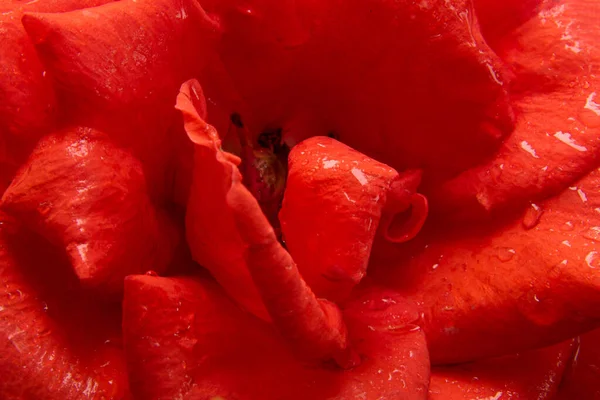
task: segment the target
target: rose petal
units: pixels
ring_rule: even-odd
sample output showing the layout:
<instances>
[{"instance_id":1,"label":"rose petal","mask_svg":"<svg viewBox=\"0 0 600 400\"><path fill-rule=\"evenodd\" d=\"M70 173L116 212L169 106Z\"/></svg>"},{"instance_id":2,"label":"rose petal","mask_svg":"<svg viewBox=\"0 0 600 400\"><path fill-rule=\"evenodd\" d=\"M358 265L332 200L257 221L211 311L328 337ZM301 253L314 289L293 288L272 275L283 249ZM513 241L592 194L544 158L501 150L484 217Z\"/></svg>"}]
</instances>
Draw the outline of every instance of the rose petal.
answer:
<instances>
[{"instance_id":1,"label":"rose petal","mask_svg":"<svg viewBox=\"0 0 600 400\"><path fill-rule=\"evenodd\" d=\"M21 14L15 10L0 14L0 30L5 43L0 49L0 56L3 60L0 71L0 140L9 144L18 140L29 140L34 142L45 132L53 127L55 123L56 103L55 94L48 76L39 60L29 39L20 22ZM10 150L5 156L15 159Z\"/></svg>"},{"instance_id":2,"label":"rose petal","mask_svg":"<svg viewBox=\"0 0 600 400\"><path fill-rule=\"evenodd\" d=\"M482 33L489 45L495 49L501 40L530 19L536 16L540 10L550 2L542 0L507 0L500 2L493 0L473 0L475 11L478 18Z\"/></svg>"},{"instance_id":3,"label":"rose petal","mask_svg":"<svg viewBox=\"0 0 600 400\"><path fill-rule=\"evenodd\" d=\"M237 230L246 246L244 253L246 264L258 291L275 325L301 358L311 360L329 361L334 360L341 368L350 368L356 365L359 361L348 341L347 330L339 309L335 304L323 299L318 299L303 279L293 259L280 243L256 199L242 183L242 177L234 170L231 185L226 197L227 203L232 211Z\"/></svg>"},{"instance_id":4,"label":"rose petal","mask_svg":"<svg viewBox=\"0 0 600 400\"><path fill-rule=\"evenodd\" d=\"M562 400L579 399L600 399L600 348L599 344L600 334L600 330L596 330L583 335L578 339L577 346L569 369L566 373L560 389L558 399Z\"/></svg>"},{"instance_id":5,"label":"rose petal","mask_svg":"<svg viewBox=\"0 0 600 400\"><path fill-rule=\"evenodd\" d=\"M406 185L395 170L368 157L331 138L323 137L313 137L302 142L294 147L289 156L289 173L280 218L285 243L307 283L318 296L337 302L346 300L352 289L365 275L373 241L381 221L388 239L395 240L404 240L403 234L392 229L393 214L409 211L411 198L416 190L420 177ZM418 215L420 224L427 214L426 210ZM399 203L393 206L392 199Z\"/></svg>"},{"instance_id":6,"label":"rose petal","mask_svg":"<svg viewBox=\"0 0 600 400\"><path fill-rule=\"evenodd\" d=\"M220 288L208 279L178 278L163 278L144 276L127 277L124 307L124 332L132 389L137 398L183 398L192 399L217 397L254 399L283 398L291 400L327 397L336 399L383 398L425 399L429 375L427 354L423 336L418 328L411 324L416 314L407 311L408 305L399 298L383 297L387 300L397 301L396 305L386 303L391 309L382 311L382 292L359 298L344 314L351 328L350 332L361 353L365 355L363 364L351 370L341 370L327 366L302 364L296 360L283 340L268 324L242 311L224 295ZM396 323L393 330L388 328L392 320Z\"/></svg>"},{"instance_id":7,"label":"rose petal","mask_svg":"<svg viewBox=\"0 0 600 400\"><path fill-rule=\"evenodd\" d=\"M164 176L171 150L167 133L176 115L172 103L182 81L201 72L216 27L195 1L187 0L176 2L165 0L126 0L111 3L98 7L59 14L25 14L23 23L47 69L51 74L59 91L64 118L73 124L93 127L108 133L121 144L131 148L143 162L153 193L164 194Z\"/></svg>"},{"instance_id":8,"label":"rose petal","mask_svg":"<svg viewBox=\"0 0 600 400\"><path fill-rule=\"evenodd\" d=\"M297 142L308 137L336 131L344 143L397 169L418 168L444 176L450 176L482 160L500 143L500 139L512 129L512 118L505 91L506 80L501 63L481 37L470 1L464 0L417 2L380 0L360 1L281 1L276 4L268 1L252 0L240 4L236 1L209 4L221 21L224 33L220 52L224 65L250 109L244 119L257 135L268 126L283 126L289 141Z\"/></svg>"},{"instance_id":9,"label":"rose petal","mask_svg":"<svg viewBox=\"0 0 600 400\"><path fill-rule=\"evenodd\" d=\"M31 148L40 137L55 127L57 116L57 101L48 72L39 60L34 48L21 23L22 12L30 11L62 12L100 5L111 0L44 0L35 2L11 1L0 4L0 30L5 43L0 49L0 58L2 62L0 66L0 159L3 171L11 178L16 171L17 165L23 162ZM6 187L0 184L0 192Z\"/></svg>"},{"instance_id":10,"label":"rose petal","mask_svg":"<svg viewBox=\"0 0 600 400\"><path fill-rule=\"evenodd\" d=\"M208 269L227 292L232 297L249 310L265 319L269 318L248 270L243 256L246 245L240 236L235 225L232 213L226 202L226 195L231 185L232 172L237 170L240 160L236 156L220 150L221 142L217 133L212 126L206 124L199 113L204 103L200 86L197 81L193 80L183 84L175 107L182 112L187 134L195 146L194 168L186 216L186 235L194 260Z\"/></svg>"},{"instance_id":11,"label":"rose petal","mask_svg":"<svg viewBox=\"0 0 600 400\"><path fill-rule=\"evenodd\" d=\"M523 206L528 201L541 199L556 194L586 174L598 164L600 151L600 68L599 33L597 29L597 16L600 12L600 3L587 0L568 0L556 4L548 10L544 10L505 39L506 47L500 53L517 75L510 89L517 114L516 130L504 144L494 159L462 174L445 185L434 196L434 206L444 217L479 218L490 211L513 206Z\"/></svg>"},{"instance_id":12,"label":"rose petal","mask_svg":"<svg viewBox=\"0 0 600 400\"><path fill-rule=\"evenodd\" d=\"M4 399L37 399L41 400L93 398L120 399L126 398L128 390L125 366L122 350L117 346L112 345L109 340L119 335L118 315L108 307L95 304L68 287L69 276L56 251L31 235L15 228L14 222L0 215L0 276L4 286L0 294L0 373L3 378L0 382L0 397Z\"/></svg>"},{"instance_id":13,"label":"rose petal","mask_svg":"<svg viewBox=\"0 0 600 400\"><path fill-rule=\"evenodd\" d=\"M423 322L432 359L436 363L451 363L504 354L547 345L565 340L600 324L600 171L596 170L571 189L544 203L532 204L529 210L517 216L505 215L482 226L464 226L452 228L441 225L432 225L414 241L402 248L373 251L374 261L369 270L377 280L393 287L422 304Z\"/></svg>"},{"instance_id":14,"label":"rose petal","mask_svg":"<svg viewBox=\"0 0 600 400\"><path fill-rule=\"evenodd\" d=\"M144 177L140 163L127 152L115 146L103 133L87 128L74 128L48 136L41 141L2 198L2 208L65 249L70 259L75 272L83 283L109 293L121 291L124 277L133 272L139 273L148 270L163 271L170 260L175 243L176 233L170 222L155 209L148 196Z\"/></svg>"},{"instance_id":15,"label":"rose petal","mask_svg":"<svg viewBox=\"0 0 600 400\"><path fill-rule=\"evenodd\" d=\"M17 12L36 12L59 13L75 10L99 6L116 0L39 0L35 1L29 0L6 0L0 5L0 9L4 10L4 9Z\"/></svg>"},{"instance_id":16,"label":"rose petal","mask_svg":"<svg viewBox=\"0 0 600 400\"><path fill-rule=\"evenodd\" d=\"M432 374L429 392L429 400L470 400L474 399L489 400L500 400L504 398L548 400L554 399L562 374L573 351L573 339L567 342L559 344L552 347L500 358L485 360L474 363L463 364L452 367L440 367L432 369Z\"/></svg>"}]
</instances>

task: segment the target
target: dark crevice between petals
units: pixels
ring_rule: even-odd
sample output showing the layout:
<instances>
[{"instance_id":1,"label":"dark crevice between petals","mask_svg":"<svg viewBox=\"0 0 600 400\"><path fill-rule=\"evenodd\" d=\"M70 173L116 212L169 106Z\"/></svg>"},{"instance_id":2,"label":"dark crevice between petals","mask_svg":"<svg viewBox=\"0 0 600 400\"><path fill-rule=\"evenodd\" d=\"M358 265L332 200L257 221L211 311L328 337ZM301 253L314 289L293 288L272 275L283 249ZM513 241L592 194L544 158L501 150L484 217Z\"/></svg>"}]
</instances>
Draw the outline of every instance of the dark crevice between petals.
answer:
<instances>
[{"instance_id":1,"label":"dark crevice between petals","mask_svg":"<svg viewBox=\"0 0 600 400\"><path fill-rule=\"evenodd\" d=\"M281 207L286 184L288 156L290 149L282 140L282 128L266 129L258 136L252 135L244 124L240 114L235 112L230 115L231 122L241 146L240 157L242 161L240 167L243 177L243 182L246 187L258 201L263 212L274 229L279 240L281 240L281 231L278 216Z\"/></svg>"}]
</instances>

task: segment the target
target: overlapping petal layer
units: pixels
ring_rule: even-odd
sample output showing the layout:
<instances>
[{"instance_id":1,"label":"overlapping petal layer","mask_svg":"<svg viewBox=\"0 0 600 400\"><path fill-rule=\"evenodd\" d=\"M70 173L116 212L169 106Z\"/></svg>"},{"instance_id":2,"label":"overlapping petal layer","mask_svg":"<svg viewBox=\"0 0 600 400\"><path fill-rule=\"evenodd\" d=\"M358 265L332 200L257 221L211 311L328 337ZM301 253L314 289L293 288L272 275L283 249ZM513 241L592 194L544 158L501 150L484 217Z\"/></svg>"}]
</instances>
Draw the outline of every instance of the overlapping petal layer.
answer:
<instances>
[{"instance_id":1,"label":"overlapping petal layer","mask_svg":"<svg viewBox=\"0 0 600 400\"><path fill-rule=\"evenodd\" d=\"M94 127L109 134L119 143L131 148L142 161L154 194L165 195L165 170L173 155L173 138L168 135L176 114L172 106L181 82L200 73L210 51L211 42L216 34L216 27L194 0L172 1L127 0L71 12L54 14L33 13L24 15L23 23L37 50L42 61L52 77L59 94L62 116L68 123Z\"/></svg>"},{"instance_id":2,"label":"overlapping petal layer","mask_svg":"<svg viewBox=\"0 0 600 400\"><path fill-rule=\"evenodd\" d=\"M170 260L177 241L177 233L168 217L157 210L148 196L145 178L140 163L130 153L115 146L106 135L89 128L72 128L48 136L39 143L2 198L1 207L9 213L65 250L76 274L84 284L110 294L121 292L124 276L133 273L140 273L150 269L164 272Z\"/></svg>"},{"instance_id":3,"label":"overlapping petal layer","mask_svg":"<svg viewBox=\"0 0 600 400\"><path fill-rule=\"evenodd\" d=\"M6 1L0 5L0 31L4 43L0 48L0 130L0 169L2 176L0 183L0 191L5 188L20 164L24 161L29 150L42 135L52 130L57 122L58 109L56 95L48 72L40 61L30 40L21 23L23 12L63 12L81 8L97 6L111 0L87 0L83 1L63 0L30 2L20 1Z\"/></svg>"},{"instance_id":4,"label":"overlapping petal layer","mask_svg":"<svg viewBox=\"0 0 600 400\"><path fill-rule=\"evenodd\" d=\"M128 392L114 321L114 306L92 300L98 292L114 294L122 289L124 275L165 270L175 246L173 223L154 205L170 199L187 208L187 236L194 258L216 277L158 278L155 272L126 278L123 322L129 378L135 398L246 399L393 399L552 398L572 345L565 343L515 356L435 369L428 395L429 359L425 335L434 363L453 363L503 355L557 343L600 325L600 211L598 50L600 6L594 0L534 0L501 2L470 0L326 0L199 0L210 16L193 0L55 0L7 1L0 3L0 31L8 44L0 49L0 191L4 189L37 140L41 140L3 197L2 207L55 244L11 228L15 222L0 215L0 277L5 286L0 302L0 377L0 399L127 398ZM238 157L223 150L221 138L207 120L226 130L233 111L242 115L253 138L281 127L286 144L294 144L282 221L290 256L249 190L242 185ZM564 398L597 396L595 331L583 336L560 392ZM433 194L436 216L416 241L398 246L418 233L427 212L427 199L415 193L421 173L399 173L388 167L422 169L426 191ZM355 277L339 296L322 287L340 278ZM179 271L197 273L197 264L189 268L183 248ZM208 99L196 81L186 81L173 108L180 82L195 76L202 81ZM316 297L313 292L341 302L341 306ZM509 137L514 109L517 130ZM220 33L218 53L210 46ZM64 125L93 127L57 130ZM324 134L358 149L357 153ZM341 161L359 166L340 169ZM367 278L354 287L363 276L370 258Z\"/></svg>"},{"instance_id":5,"label":"overlapping petal layer","mask_svg":"<svg viewBox=\"0 0 600 400\"><path fill-rule=\"evenodd\" d=\"M569 368L566 373L560 388L558 399L563 400L577 399L588 400L595 400L600 399L600 330L595 330L581 336L576 343L576 348Z\"/></svg>"},{"instance_id":6,"label":"overlapping petal layer","mask_svg":"<svg viewBox=\"0 0 600 400\"><path fill-rule=\"evenodd\" d=\"M3 284L0 295L0 397L4 399L38 399L43 400L68 399L127 399L128 387L123 352L118 344L120 340L118 307L109 307L95 303L89 296L77 289L75 278L58 252L36 237L19 228L15 221L3 214L0 217L0 278ZM116 339L117 345L110 344Z\"/></svg>"},{"instance_id":7,"label":"overlapping petal layer","mask_svg":"<svg viewBox=\"0 0 600 400\"><path fill-rule=\"evenodd\" d=\"M429 394L429 400L469 400L473 399L500 400L504 398L513 399L526 399L549 400L554 399L564 371L573 352L574 346L574 339L551 347L520 354L449 367L439 367L432 370Z\"/></svg>"},{"instance_id":8,"label":"overlapping petal layer","mask_svg":"<svg viewBox=\"0 0 600 400\"><path fill-rule=\"evenodd\" d=\"M528 201L539 200L558 193L596 167L600 161L600 88L600 34L597 23L600 13L600 3L588 0L567 0L559 2L544 1L546 7L535 17L504 38L499 52L504 60L511 68L515 76L511 86L511 97L517 117L515 130L491 160L465 172L438 189L433 199L435 208L446 217L475 219L484 217L487 212L509 207L522 206Z\"/></svg>"},{"instance_id":9,"label":"overlapping petal layer","mask_svg":"<svg viewBox=\"0 0 600 400\"><path fill-rule=\"evenodd\" d=\"M378 281L399 290L422 304L423 322L433 363L451 363L504 354L547 345L567 339L600 324L600 171L594 170L591 174L557 197L542 203L532 204L530 209L517 215L505 215L492 222L477 226L448 227L433 224L416 240L402 248L374 253L388 257L387 261L374 262L370 270Z\"/></svg>"},{"instance_id":10,"label":"overlapping petal layer","mask_svg":"<svg viewBox=\"0 0 600 400\"><path fill-rule=\"evenodd\" d=\"M427 215L427 201L415 192L422 176L417 170L400 175L397 171L362 154L333 139L325 137L314 137L295 145L289 156L289 170L285 194L279 217L286 246L297 263L303 277L317 295L338 302L346 300L352 289L365 275L373 241L379 228L381 236L395 242L411 240L419 231ZM403 214L404 220L400 223L393 223L397 214Z\"/></svg>"},{"instance_id":11,"label":"overlapping petal layer","mask_svg":"<svg viewBox=\"0 0 600 400\"><path fill-rule=\"evenodd\" d=\"M387 398L425 399L429 377L427 355L423 336L417 326L411 324L417 315L408 311L407 304L384 293L367 294L348 306L344 313L352 340L357 344L357 349L364 358L360 367L345 371L331 366L303 364L292 354L281 336L268 324L242 311L226 297L220 288L207 278L162 278L147 276L130 276L126 282L124 313L125 344L129 363L132 391L139 399L156 398L177 398L192 399L220 397L252 399L283 398L287 399L328 398L336 399ZM381 300L399 301L395 307Z\"/></svg>"},{"instance_id":12,"label":"overlapping petal layer","mask_svg":"<svg viewBox=\"0 0 600 400\"><path fill-rule=\"evenodd\" d=\"M223 32L220 50L221 58L248 110L244 118L256 135L269 127L283 126L288 141L297 142L308 137L335 131L344 143L397 169L422 168L438 176L450 176L484 158L512 128L512 114L506 98L507 79L500 61L484 42L470 1L455 0L422 2L377 0L361 1L248 1L203 2L221 21Z\"/></svg>"},{"instance_id":13,"label":"overlapping petal layer","mask_svg":"<svg viewBox=\"0 0 600 400\"><path fill-rule=\"evenodd\" d=\"M245 245L236 229L232 213L226 203L226 195L231 185L232 176L241 160L236 156L221 150L221 141L215 129L204 121L205 105L202 91L197 81L188 81L181 88L176 107L182 112L186 131L195 146L194 168L186 216L186 235L194 260L209 270L230 295L245 307L258 315L268 319L266 311L250 275L243 257Z\"/></svg>"}]
</instances>

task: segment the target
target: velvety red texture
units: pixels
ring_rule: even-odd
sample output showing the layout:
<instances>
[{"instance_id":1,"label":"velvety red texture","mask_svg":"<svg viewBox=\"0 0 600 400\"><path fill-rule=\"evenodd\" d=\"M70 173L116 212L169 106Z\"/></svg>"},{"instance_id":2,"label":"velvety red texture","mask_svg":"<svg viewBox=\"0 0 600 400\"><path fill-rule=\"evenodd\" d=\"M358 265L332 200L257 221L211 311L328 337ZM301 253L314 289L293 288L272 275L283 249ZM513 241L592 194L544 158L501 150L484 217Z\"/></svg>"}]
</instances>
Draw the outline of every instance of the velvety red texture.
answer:
<instances>
[{"instance_id":1,"label":"velvety red texture","mask_svg":"<svg viewBox=\"0 0 600 400\"><path fill-rule=\"evenodd\" d=\"M83 284L108 294L115 294L122 290L123 279L126 275L150 270L165 271L178 239L177 233L168 217L154 207L149 197L141 164L129 152L119 148L104 134L92 129L80 127L61 131L46 137L38 144L2 198L0 207L65 250L77 275Z\"/></svg>"},{"instance_id":2,"label":"velvety red texture","mask_svg":"<svg viewBox=\"0 0 600 400\"><path fill-rule=\"evenodd\" d=\"M277 332L268 324L239 309L214 282L206 278L160 278L148 276L133 276L126 279L124 310L124 331L132 391L140 399L161 398L176 398L191 399L220 397L228 398L261 399L270 398L301 399L326 397L338 399L379 398L426 399L429 376L426 347L422 333L412 322L417 317L401 299L380 291L363 295L345 309L344 316L348 324L350 337L364 361L359 367L345 371L329 366L300 363Z\"/></svg>"},{"instance_id":3,"label":"velvety red texture","mask_svg":"<svg viewBox=\"0 0 600 400\"><path fill-rule=\"evenodd\" d=\"M484 159L512 129L512 112L507 98L508 78L501 62L483 40L471 2L462 0L417 2L411 1L371 0L286 1L246 0L245 1L202 2L219 20L223 31L219 54L243 101L244 110L230 110L240 112L250 128L256 135L269 126L283 127L288 141L296 143L307 137L336 132L344 143L396 169L424 168L431 181L450 176Z\"/></svg>"},{"instance_id":4,"label":"velvety red texture","mask_svg":"<svg viewBox=\"0 0 600 400\"><path fill-rule=\"evenodd\" d=\"M119 308L100 304L91 297L77 288L77 281L61 254L38 237L25 231L14 220L1 213L0 218L0 278L3 284L0 293L0 397L7 400L28 399L51 400L59 399L123 399L128 397L128 386L123 352L120 345Z\"/></svg>"},{"instance_id":5,"label":"velvety red texture","mask_svg":"<svg viewBox=\"0 0 600 400\"><path fill-rule=\"evenodd\" d=\"M300 143L293 148L289 156L289 170L284 198L279 218L285 243L307 283L317 295L335 301L344 301L349 295L351 290L365 276L373 242L379 228L388 239L399 242L409 240L417 234L427 214L426 200L424 210L415 208L411 212L416 215L401 224L393 224L395 214L406 212L410 214L412 202L424 199L415 194L421 175L415 172L401 176L395 170L364 155L333 139L326 137L314 137Z\"/></svg>"},{"instance_id":6,"label":"velvety red texture","mask_svg":"<svg viewBox=\"0 0 600 400\"><path fill-rule=\"evenodd\" d=\"M560 389L558 399L563 400L577 399L586 400L596 400L600 399L600 330L594 330L583 335L576 340L576 347L569 368L565 374Z\"/></svg>"},{"instance_id":7,"label":"velvety red texture","mask_svg":"<svg viewBox=\"0 0 600 400\"><path fill-rule=\"evenodd\" d=\"M112 136L117 142L133 149L135 155L140 158L150 179L149 185L154 196L164 197L166 193L165 171L168 167L174 150L169 129L175 120L174 99L182 82L200 73L216 33L216 26L194 0L177 1L126 0L106 4L98 7L57 14L27 13L23 18L23 23L58 91L63 118L70 123L97 128Z\"/></svg>"},{"instance_id":8,"label":"velvety red texture","mask_svg":"<svg viewBox=\"0 0 600 400\"><path fill-rule=\"evenodd\" d=\"M457 226L431 225L415 240L403 247L380 252L382 258L369 267L374 279L403 293L421 304L422 319L433 363L452 363L499 355L552 344L575 336L600 324L600 169L593 172L557 197L535 204L515 215L504 215L492 222L476 226Z\"/></svg>"},{"instance_id":9,"label":"velvety red texture","mask_svg":"<svg viewBox=\"0 0 600 400\"><path fill-rule=\"evenodd\" d=\"M479 220L490 212L511 207L524 207L528 201L534 201L556 195L599 165L600 143L600 81L600 53L598 46L597 18L600 13L600 3L592 0L567 0L559 2L545 1L546 9L505 37L499 53L515 75L511 88L511 98L517 117L515 130L490 160L463 173L436 190L433 198L434 208L446 218Z\"/></svg>"},{"instance_id":10,"label":"velvety red texture","mask_svg":"<svg viewBox=\"0 0 600 400\"><path fill-rule=\"evenodd\" d=\"M512 355L449 367L437 367L432 370L429 392L429 400L469 400L473 399L500 400L504 398L513 399L526 399L549 400L554 399L564 371L574 350L574 339L548 348L525 352L521 354Z\"/></svg>"},{"instance_id":11,"label":"velvety red texture","mask_svg":"<svg viewBox=\"0 0 600 400\"><path fill-rule=\"evenodd\" d=\"M264 318L268 318L266 310L254 285L243 256L245 248L245 244L237 232L231 211L226 204L226 195L231 185L232 175L241 161L237 156L221 150L221 141L215 129L204 121L205 103L199 83L195 81L188 81L182 87L175 107L182 112L186 131L190 139L195 144L194 168L186 215L186 235L194 260L209 270L227 292L231 296L248 309Z\"/></svg>"},{"instance_id":12,"label":"velvety red texture","mask_svg":"<svg viewBox=\"0 0 600 400\"><path fill-rule=\"evenodd\" d=\"M82 1L66 0L40 0L38 1L6 1L0 5L0 31L2 35L3 44L0 48L0 126L0 172L3 176L0 180L0 191L4 190L10 180L37 140L56 126L58 110L56 95L49 73L38 57L33 46L21 23L23 12L62 12L104 4L111 0L86 0Z\"/></svg>"}]
</instances>

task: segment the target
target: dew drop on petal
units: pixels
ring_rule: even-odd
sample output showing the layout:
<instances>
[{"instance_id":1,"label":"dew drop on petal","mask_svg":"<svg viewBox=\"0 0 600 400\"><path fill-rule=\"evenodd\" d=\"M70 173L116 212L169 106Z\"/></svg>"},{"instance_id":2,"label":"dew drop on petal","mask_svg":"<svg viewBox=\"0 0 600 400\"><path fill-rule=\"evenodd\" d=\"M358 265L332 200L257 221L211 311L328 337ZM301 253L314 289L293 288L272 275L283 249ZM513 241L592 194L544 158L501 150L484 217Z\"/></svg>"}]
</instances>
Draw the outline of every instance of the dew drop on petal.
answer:
<instances>
[{"instance_id":1,"label":"dew drop on petal","mask_svg":"<svg viewBox=\"0 0 600 400\"><path fill-rule=\"evenodd\" d=\"M149 276L158 277L158 274L154 271L152 270L150 270L146 272L145 275Z\"/></svg>"},{"instance_id":2,"label":"dew drop on petal","mask_svg":"<svg viewBox=\"0 0 600 400\"><path fill-rule=\"evenodd\" d=\"M581 235L585 238L596 242L600 242L600 226L595 226L590 228L585 232Z\"/></svg>"},{"instance_id":3,"label":"dew drop on petal","mask_svg":"<svg viewBox=\"0 0 600 400\"><path fill-rule=\"evenodd\" d=\"M523 227L527 230L533 229L535 227L539 224L541 218L544 211L541 206L531 203L527 209L525 213L522 221Z\"/></svg>"},{"instance_id":4,"label":"dew drop on petal","mask_svg":"<svg viewBox=\"0 0 600 400\"><path fill-rule=\"evenodd\" d=\"M600 267L600 254L596 251L591 251L586 255L585 260L586 264L591 268L595 269Z\"/></svg>"},{"instance_id":5,"label":"dew drop on petal","mask_svg":"<svg viewBox=\"0 0 600 400\"><path fill-rule=\"evenodd\" d=\"M503 171L503 165L495 165L490 168L490 174L492 178L496 180L500 179L501 176Z\"/></svg>"},{"instance_id":6,"label":"dew drop on petal","mask_svg":"<svg viewBox=\"0 0 600 400\"><path fill-rule=\"evenodd\" d=\"M494 255L502 262L507 262L511 260L512 260L516 253L516 250L511 248L505 247L500 247L495 249L495 253Z\"/></svg>"},{"instance_id":7,"label":"dew drop on petal","mask_svg":"<svg viewBox=\"0 0 600 400\"><path fill-rule=\"evenodd\" d=\"M574 229L574 225L572 221L567 221L562 225L560 229L563 231L573 231Z\"/></svg>"}]
</instances>

